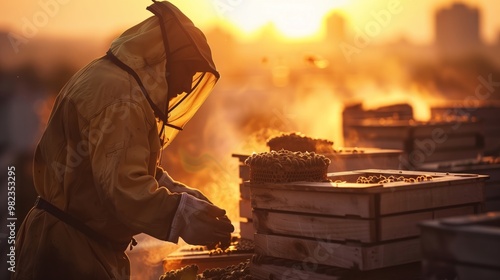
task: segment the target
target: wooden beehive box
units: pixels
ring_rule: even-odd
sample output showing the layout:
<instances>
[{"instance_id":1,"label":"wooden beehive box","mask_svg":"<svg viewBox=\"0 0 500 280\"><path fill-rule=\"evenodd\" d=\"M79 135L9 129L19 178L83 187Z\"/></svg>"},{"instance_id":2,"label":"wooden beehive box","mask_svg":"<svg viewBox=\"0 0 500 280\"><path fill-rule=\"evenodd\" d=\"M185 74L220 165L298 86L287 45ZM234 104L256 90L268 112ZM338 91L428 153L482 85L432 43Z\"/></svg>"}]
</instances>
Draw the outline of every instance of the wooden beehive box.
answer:
<instances>
[{"instance_id":1,"label":"wooden beehive box","mask_svg":"<svg viewBox=\"0 0 500 280\"><path fill-rule=\"evenodd\" d=\"M500 157L492 157L485 157L472 161L462 161L444 164L431 164L423 166L422 170L437 172L469 173L488 175L489 177L484 186L484 205L483 209L485 212L496 211L500 211Z\"/></svg>"},{"instance_id":2,"label":"wooden beehive box","mask_svg":"<svg viewBox=\"0 0 500 280\"><path fill-rule=\"evenodd\" d=\"M250 270L251 276L255 279L263 280L280 279L296 279L331 280L386 280L422 280L421 275L421 267L420 263L413 263L397 266L366 271L362 271L317 264L312 257L302 261L297 261L258 255L254 255L250 260Z\"/></svg>"},{"instance_id":3,"label":"wooden beehive box","mask_svg":"<svg viewBox=\"0 0 500 280\"><path fill-rule=\"evenodd\" d=\"M500 212L490 212L479 215L472 215L420 222L421 234L421 244L423 259L423 272L427 279L470 279L493 280L500 279Z\"/></svg>"},{"instance_id":4,"label":"wooden beehive box","mask_svg":"<svg viewBox=\"0 0 500 280\"><path fill-rule=\"evenodd\" d=\"M324 154L323 155L331 160L331 162L328 168L328 172L336 172L356 170L373 168L386 169L399 169L400 157L403 153L403 150L391 149L386 149L361 147L345 147L341 148L337 148L334 153Z\"/></svg>"},{"instance_id":5,"label":"wooden beehive box","mask_svg":"<svg viewBox=\"0 0 500 280\"><path fill-rule=\"evenodd\" d=\"M477 102L476 106L463 106L466 104L455 104L451 103L438 105L431 108L431 119L475 118L481 122L480 128L484 138L484 151L486 155L497 155L500 150L500 116L498 113L500 109L500 103L491 101L482 103Z\"/></svg>"},{"instance_id":6,"label":"wooden beehive box","mask_svg":"<svg viewBox=\"0 0 500 280\"><path fill-rule=\"evenodd\" d=\"M437 122L422 122L403 120L384 120L366 119L366 120L346 126L345 130L346 137L345 141L346 145L354 146L375 147L387 149L400 149L404 151L400 168L410 170L417 170L421 165L432 162L441 162L470 159L475 159L482 153L484 144L482 130L479 122L471 120L465 121L447 122L443 121Z\"/></svg>"},{"instance_id":7,"label":"wooden beehive box","mask_svg":"<svg viewBox=\"0 0 500 280\"><path fill-rule=\"evenodd\" d=\"M371 168L392 169L399 169L399 159L403 151L401 150L373 148L344 147L336 149L334 154L323 154L331 160L331 164L329 165L328 172L336 172ZM240 234L242 238L253 240L253 221L250 203L250 188L242 182L250 180L250 168L244 163L249 155L237 154L231 155L239 160L238 168L241 181L239 186L240 192L240 199L239 203L240 211Z\"/></svg>"},{"instance_id":8,"label":"wooden beehive box","mask_svg":"<svg viewBox=\"0 0 500 280\"><path fill-rule=\"evenodd\" d=\"M417 225L419 221L444 217L479 213L483 199L483 184L487 176L470 174L455 174L392 170L367 169L334 173L329 173L329 179L343 183L313 182L300 182L281 184L253 184L246 182L251 190L251 199L253 211L253 221L256 232L254 238L256 254L281 258L300 260L315 255L318 251L329 252L318 261L321 264L345 268L356 268L360 270L369 270L418 261L420 257L419 250L419 231ZM431 175L433 180L413 183L402 182L365 184L355 183L360 176L382 175L389 177L390 175L411 178L426 175Z\"/></svg>"}]
</instances>

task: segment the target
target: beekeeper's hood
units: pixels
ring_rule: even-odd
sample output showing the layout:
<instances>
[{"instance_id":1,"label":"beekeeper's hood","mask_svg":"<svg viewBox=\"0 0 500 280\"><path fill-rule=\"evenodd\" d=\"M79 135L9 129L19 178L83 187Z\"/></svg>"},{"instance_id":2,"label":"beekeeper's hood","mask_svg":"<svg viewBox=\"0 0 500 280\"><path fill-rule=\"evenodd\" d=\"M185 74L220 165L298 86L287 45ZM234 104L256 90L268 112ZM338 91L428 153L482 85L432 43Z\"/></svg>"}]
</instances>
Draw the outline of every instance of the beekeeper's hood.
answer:
<instances>
[{"instance_id":1,"label":"beekeeper's hood","mask_svg":"<svg viewBox=\"0 0 500 280\"><path fill-rule=\"evenodd\" d=\"M112 42L110 50L108 54L116 64L133 75L140 85L135 94L143 94L148 100L158 120L160 137L164 139L164 145L167 145L194 115L211 92L219 76L212 59L210 48L204 35L178 8L168 2L155 2L147 8L155 15L124 32L121 36ZM186 79L188 83L187 89L177 95L173 89L174 84Z\"/></svg>"}]
</instances>

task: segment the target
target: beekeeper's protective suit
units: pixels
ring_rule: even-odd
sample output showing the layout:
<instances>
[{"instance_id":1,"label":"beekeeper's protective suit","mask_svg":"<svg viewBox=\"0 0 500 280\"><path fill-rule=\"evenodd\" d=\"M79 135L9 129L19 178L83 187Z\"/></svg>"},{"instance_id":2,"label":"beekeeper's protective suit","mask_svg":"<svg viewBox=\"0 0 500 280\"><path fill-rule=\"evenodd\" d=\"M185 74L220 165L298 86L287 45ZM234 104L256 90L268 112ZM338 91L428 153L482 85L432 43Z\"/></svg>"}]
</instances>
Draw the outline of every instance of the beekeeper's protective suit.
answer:
<instances>
[{"instance_id":1,"label":"beekeeper's protective suit","mask_svg":"<svg viewBox=\"0 0 500 280\"><path fill-rule=\"evenodd\" d=\"M177 242L179 237L192 244L210 244L228 241L234 228L225 216L225 211L208 202L202 193L174 181L157 164L162 146L167 144L194 114L206 98L219 77L212 60L209 47L204 36L185 15L169 2L158 2L148 7L155 15L126 31L113 42L107 55L92 62L74 75L62 90L55 102L48 125L37 147L34 160L34 182L40 198L21 226L16 242L16 270L13 279L129 279L129 261L124 252L135 234L144 233L162 240Z\"/></svg>"}]
</instances>

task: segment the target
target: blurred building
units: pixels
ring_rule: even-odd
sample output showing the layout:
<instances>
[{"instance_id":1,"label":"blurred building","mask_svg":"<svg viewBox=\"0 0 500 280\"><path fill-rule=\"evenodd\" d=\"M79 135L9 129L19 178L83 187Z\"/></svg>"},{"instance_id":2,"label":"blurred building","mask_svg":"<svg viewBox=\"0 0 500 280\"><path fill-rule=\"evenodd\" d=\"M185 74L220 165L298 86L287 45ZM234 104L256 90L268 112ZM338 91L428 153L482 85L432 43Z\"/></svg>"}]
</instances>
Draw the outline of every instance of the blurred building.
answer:
<instances>
[{"instance_id":1,"label":"blurred building","mask_svg":"<svg viewBox=\"0 0 500 280\"><path fill-rule=\"evenodd\" d=\"M462 3L455 3L450 7L441 9L436 12L435 21L435 41L437 46L444 51L469 51L481 46L482 42L480 33L481 25L480 27L481 14L478 8L469 7Z\"/></svg>"},{"instance_id":2,"label":"blurred building","mask_svg":"<svg viewBox=\"0 0 500 280\"><path fill-rule=\"evenodd\" d=\"M325 20L326 34L326 39L329 40L335 41L337 42L344 41L346 37L346 21L344 17L339 13L331 13L331 14L327 16Z\"/></svg>"}]
</instances>

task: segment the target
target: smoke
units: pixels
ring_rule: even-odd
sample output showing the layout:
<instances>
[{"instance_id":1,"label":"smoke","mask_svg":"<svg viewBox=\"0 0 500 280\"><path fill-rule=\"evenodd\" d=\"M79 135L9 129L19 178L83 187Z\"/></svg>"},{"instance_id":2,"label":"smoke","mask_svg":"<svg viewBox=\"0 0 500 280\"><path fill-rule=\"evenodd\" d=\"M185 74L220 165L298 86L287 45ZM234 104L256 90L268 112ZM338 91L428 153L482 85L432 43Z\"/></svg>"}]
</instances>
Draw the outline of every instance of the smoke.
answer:
<instances>
[{"instance_id":1,"label":"smoke","mask_svg":"<svg viewBox=\"0 0 500 280\"><path fill-rule=\"evenodd\" d=\"M144 234L139 235L134 237L139 244L132 249L125 252L128 256L131 264L131 280L157 280L164 271L164 259L170 254L181 247L182 241L177 245L172 243L160 241Z\"/></svg>"},{"instance_id":2,"label":"smoke","mask_svg":"<svg viewBox=\"0 0 500 280\"><path fill-rule=\"evenodd\" d=\"M215 203L226 209L230 218L236 222L239 216L238 205L240 183L238 161L233 155L268 151L267 140L273 136L285 132L300 132L308 136L333 141L335 146L343 146L342 113L347 104L360 103L366 110L394 104L409 104L413 109L413 118L422 121L429 120L432 105L443 101L465 96L477 87L476 70L492 71L493 67L484 60L461 56L455 60L436 59L434 55L420 56L417 46L413 54L393 54L391 47L383 48L364 49L356 61L349 63L333 48L327 50L325 42L305 44L297 43L293 44L274 41L270 38L254 42L239 43L226 36L222 36L219 29L216 35L207 34L222 75L220 82L197 114L164 153L163 164L175 179L202 190Z\"/></svg>"}]
</instances>

